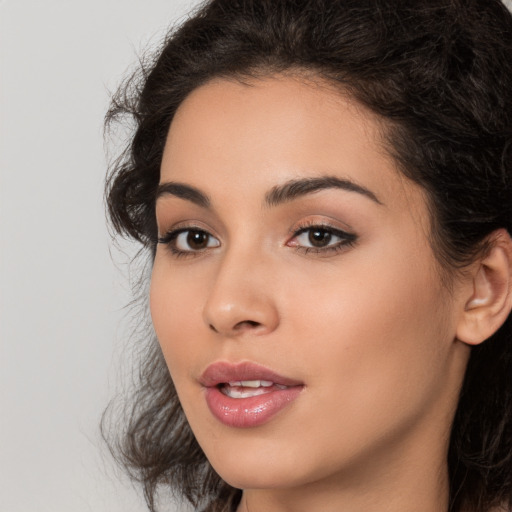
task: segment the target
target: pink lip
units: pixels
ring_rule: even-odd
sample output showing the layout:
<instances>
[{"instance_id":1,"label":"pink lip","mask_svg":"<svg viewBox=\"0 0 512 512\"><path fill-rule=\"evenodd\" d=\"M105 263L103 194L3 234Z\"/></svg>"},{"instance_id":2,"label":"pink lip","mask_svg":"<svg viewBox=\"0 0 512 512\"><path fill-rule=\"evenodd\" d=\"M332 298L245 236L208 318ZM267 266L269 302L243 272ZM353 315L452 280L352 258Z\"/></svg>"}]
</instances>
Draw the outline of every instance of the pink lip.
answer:
<instances>
[{"instance_id":1,"label":"pink lip","mask_svg":"<svg viewBox=\"0 0 512 512\"><path fill-rule=\"evenodd\" d=\"M226 362L218 362L209 366L199 379L200 383L206 388L205 393L206 402L212 414L222 423L228 426L240 428L254 427L264 424L298 397L304 386L302 382L282 376L262 366L248 362L234 364ZM287 386L283 389L273 388L265 394L244 398L231 398L220 391L220 385L231 381L243 381L260 380L270 381L280 386Z\"/></svg>"}]
</instances>

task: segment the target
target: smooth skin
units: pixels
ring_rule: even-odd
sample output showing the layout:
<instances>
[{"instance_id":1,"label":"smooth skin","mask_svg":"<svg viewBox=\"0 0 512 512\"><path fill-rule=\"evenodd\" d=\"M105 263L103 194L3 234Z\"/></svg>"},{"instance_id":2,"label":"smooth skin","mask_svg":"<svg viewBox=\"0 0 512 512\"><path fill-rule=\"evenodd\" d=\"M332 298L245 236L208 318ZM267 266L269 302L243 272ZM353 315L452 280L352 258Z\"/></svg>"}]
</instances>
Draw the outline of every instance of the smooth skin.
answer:
<instances>
[{"instance_id":1,"label":"smooth skin","mask_svg":"<svg viewBox=\"0 0 512 512\"><path fill-rule=\"evenodd\" d=\"M190 426L214 469L231 485L245 490L238 511L263 512L443 512L448 508L447 450L451 425L471 345L482 342L500 326L510 311L510 237L504 232L495 232L491 251L446 286L429 240L430 220L424 191L401 175L383 144L384 123L344 94L323 83L289 75L243 81L217 79L193 91L179 108L168 133L161 169L162 192L155 205L159 236L151 283L150 305L155 330ZM305 384L300 396L268 422L255 428L233 428L220 423L209 411L199 379L204 370L215 361L252 361ZM315 189L291 195L289 185L298 181L322 183Z\"/></svg>"}]
</instances>

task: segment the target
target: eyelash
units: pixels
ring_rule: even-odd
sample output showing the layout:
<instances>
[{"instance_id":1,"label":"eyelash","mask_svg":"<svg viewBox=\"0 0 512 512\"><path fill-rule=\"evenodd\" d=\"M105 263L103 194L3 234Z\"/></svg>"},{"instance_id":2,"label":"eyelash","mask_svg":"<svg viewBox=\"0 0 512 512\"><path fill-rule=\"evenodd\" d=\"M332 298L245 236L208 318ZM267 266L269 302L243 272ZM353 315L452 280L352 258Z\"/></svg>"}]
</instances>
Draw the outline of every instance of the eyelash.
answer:
<instances>
[{"instance_id":1,"label":"eyelash","mask_svg":"<svg viewBox=\"0 0 512 512\"><path fill-rule=\"evenodd\" d=\"M316 222L309 222L311 223L306 223L293 230L292 235L292 240L296 239L304 233L311 232L315 230L324 232L332 236L338 237L340 241L334 244L323 247L307 247L300 245L292 246L298 251L304 254L317 254L328 255L340 252L354 245L357 240L357 235L342 230L329 225Z\"/></svg>"},{"instance_id":2,"label":"eyelash","mask_svg":"<svg viewBox=\"0 0 512 512\"><path fill-rule=\"evenodd\" d=\"M357 235L339 229L326 224L312 222L303 225L296 228L291 232L292 238L286 245L304 254L320 254L327 255L340 252L349 247L353 246L357 240ZM174 257L179 258L198 256L209 248L219 247L220 244L196 250L192 249L188 250L182 250L177 248L176 241L181 234L191 232L208 236L208 244L212 239L216 240L214 236L202 229L194 226L190 226L169 231L163 236L158 238L157 242L166 246ZM303 245L289 245L291 241L295 240L300 236L315 229L340 239L341 240L333 244L322 247L306 247Z\"/></svg>"},{"instance_id":3,"label":"eyelash","mask_svg":"<svg viewBox=\"0 0 512 512\"><path fill-rule=\"evenodd\" d=\"M169 231L163 236L158 238L158 243L165 245L170 251L173 256L177 258L192 257L196 256L205 251L208 247L208 245L205 249L195 250L192 249L188 250L182 250L177 248L176 241L181 234L186 233L191 233L203 234L207 236L209 241L216 238L205 230L194 226L190 226Z\"/></svg>"}]
</instances>

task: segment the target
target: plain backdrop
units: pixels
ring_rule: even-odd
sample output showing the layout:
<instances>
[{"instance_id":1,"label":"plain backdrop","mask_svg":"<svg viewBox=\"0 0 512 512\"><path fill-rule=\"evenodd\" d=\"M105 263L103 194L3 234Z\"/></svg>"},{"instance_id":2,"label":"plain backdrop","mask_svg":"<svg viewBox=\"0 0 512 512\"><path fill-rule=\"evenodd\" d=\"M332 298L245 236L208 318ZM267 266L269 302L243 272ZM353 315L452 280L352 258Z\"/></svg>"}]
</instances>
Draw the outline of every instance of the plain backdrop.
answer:
<instances>
[{"instance_id":1,"label":"plain backdrop","mask_svg":"<svg viewBox=\"0 0 512 512\"><path fill-rule=\"evenodd\" d=\"M121 263L115 266L110 255L111 246L105 225L102 195L106 164L102 136L102 121L112 91L143 48L154 46L173 20L181 19L197 0L2 0L0 10L0 512L144 512L142 496L116 471L98 433L99 418L115 387L116 367L125 336L123 305L130 299Z\"/></svg>"},{"instance_id":2,"label":"plain backdrop","mask_svg":"<svg viewBox=\"0 0 512 512\"><path fill-rule=\"evenodd\" d=\"M102 132L103 118L109 102L109 95L144 48L157 45L171 21L179 19L198 1L183 0L3 0L0 9L0 512L143 512L145 508L140 492L134 490L114 467L97 431L100 417L113 391L118 356L125 337L123 305L128 301L127 281L123 275L122 256L113 250L114 266L110 254L111 245L105 224L102 194L106 165Z\"/></svg>"}]
</instances>

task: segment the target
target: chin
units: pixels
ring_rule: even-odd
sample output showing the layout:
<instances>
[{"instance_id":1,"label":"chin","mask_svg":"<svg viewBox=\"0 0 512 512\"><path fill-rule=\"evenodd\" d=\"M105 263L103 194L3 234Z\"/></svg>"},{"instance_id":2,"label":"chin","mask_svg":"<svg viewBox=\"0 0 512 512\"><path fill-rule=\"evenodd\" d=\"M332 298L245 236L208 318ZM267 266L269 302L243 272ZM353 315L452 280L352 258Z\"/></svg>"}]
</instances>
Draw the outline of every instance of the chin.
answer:
<instances>
[{"instance_id":1,"label":"chin","mask_svg":"<svg viewBox=\"0 0 512 512\"><path fill-rule=\"evenodd\" d=\"M206 455L212 466L222 479L233 487L241 489L263 489L290 488L307 484L322 477L322 466L321 461L308 461L305 457L297 458L297 449L286 449L286 445L276 446L273 441L263 442L255 436L254 441L244 442L238 442L232 439L227 444L217 443L214 449L209 445Z\"/></svg>"},{"instance_id":2,"label":"chin","mask_svg":"<svg viewBox=\"0 0 512 512\"><path fill-rule=\"evenodd\" d=\"M221 478L231 486L240 489L280 489L291 488L299 485L303 485L308 480L303 480L299 478L294 478L294 475L273 469L270 464L266 463L256 468L250 468L238 466L236 467L228 467L223 463L220 468L214 467L214 468Z\"/></svg>"}]
</instances>

